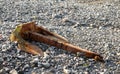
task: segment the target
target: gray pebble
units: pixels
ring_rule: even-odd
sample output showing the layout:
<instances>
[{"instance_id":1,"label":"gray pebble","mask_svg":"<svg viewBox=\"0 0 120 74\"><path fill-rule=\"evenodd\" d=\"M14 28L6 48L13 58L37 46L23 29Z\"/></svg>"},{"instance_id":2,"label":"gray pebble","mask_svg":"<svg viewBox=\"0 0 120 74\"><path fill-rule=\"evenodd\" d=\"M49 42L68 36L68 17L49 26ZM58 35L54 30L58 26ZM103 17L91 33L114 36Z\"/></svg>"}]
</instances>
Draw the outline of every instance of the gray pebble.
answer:
<instances>
[{"instance_id":1,"label":"gray pebble","mask_svg":"<svg viewBox=\"0 0 120 74\"><path fill-rule=\"evenodd\" d=\"M0 48L2 48L2 44L0 44ZM1 49L0 49L1 50Z\"/></svg>"},{"instance_id":2,"label":"gray pebble","mask_svg":"<svg viewBox=\"0 0 120 74\"><path fill-rule=\"evenodd\" d=\"M23 55L18 55L17 54L18 58L23 59L26 57Z\"/></svg>"},{"instance_id":3,"label":"gray pebble","mask_svg":"<svg viewBox=\"0 0 120 74\"><path fill-rule=\"evenodd\" d=\"M50 63L49 63L45 62L47 63L42 63L43 67L45 67L47 70L50 66Z\"/></svg>"},{"instance_id":4,"label":"gray pebble","mask_svg":"<svg viewBox=\"0 0 120 74\"><path fill-rule=\"evenodd\" d=\"M3 60L2 56L1 58L0 56L0 62L4 61Z\"/></svg>"},{"instance_id":5,"label":"gray pebble","mask_svg":"<svg viewBox=\"0 0 120 74\"><path fill-rule=\"evenodd\" d=\"M42 68L40 67L42 67L42 63L40 62L38 62L38 67Z\"/></svg>"}]
</instances>

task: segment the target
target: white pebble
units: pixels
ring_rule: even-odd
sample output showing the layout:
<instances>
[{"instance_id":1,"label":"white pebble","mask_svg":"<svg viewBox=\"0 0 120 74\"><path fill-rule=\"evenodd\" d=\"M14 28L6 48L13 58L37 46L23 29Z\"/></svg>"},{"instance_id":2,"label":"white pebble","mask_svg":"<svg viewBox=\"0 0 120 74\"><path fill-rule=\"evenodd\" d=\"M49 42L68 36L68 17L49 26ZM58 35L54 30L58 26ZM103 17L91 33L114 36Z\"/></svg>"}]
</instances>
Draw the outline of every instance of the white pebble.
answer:
<instances>
[{"instance_id":1,"label":"white pebble","mask_svg":"<svg viewBox=\"0 0 120 74\"><path fill-rule=\"evenodd\" d=\"M70 72L71 71L67 69L63 69L63 71L65 74L69 74Z\"/></svg>"},{"instance_id":2,"label":"white pebble","mask_svg":"<svg viewBox=\"0 0 120 74\"><path fill-rule=\"evenodd\" d=\"M18 74L18 72L14 69L10 71L10 74Z\"/></svg>"}]
</instances>

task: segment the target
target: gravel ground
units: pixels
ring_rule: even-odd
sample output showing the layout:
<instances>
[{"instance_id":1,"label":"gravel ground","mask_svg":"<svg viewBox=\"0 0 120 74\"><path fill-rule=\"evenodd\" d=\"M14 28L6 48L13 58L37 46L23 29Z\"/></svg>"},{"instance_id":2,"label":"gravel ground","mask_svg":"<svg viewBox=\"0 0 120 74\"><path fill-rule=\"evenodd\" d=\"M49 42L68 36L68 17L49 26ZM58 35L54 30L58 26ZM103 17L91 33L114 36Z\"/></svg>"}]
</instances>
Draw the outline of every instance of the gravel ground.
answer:
<instances>
[{"instance_id":1,"label":"gravel ground","mask_svg":"<svg viewBox=\"0 0 120 74\"><path fill-rule=\"evenodd\" d=\"M0 74L120 74L120 6L120 0L0 0ZM9 36L16 25L26 22L30 22L31 21L36 21L36 23L49 29L49 30L59 34L65 37L73 44L92 51L99 53L103 56L105 60L105 64L102 64L98 62L96 62L92 59L87 59L82 56L78 57L75 55L64 50L55 48L55 47L44 44L43 43L33 42L34 43L43 49L43 50L46 54L43 58L39 56L34 56L30 54L17 50L16 44L9 41Z\"/></svg>"}]
</instances>

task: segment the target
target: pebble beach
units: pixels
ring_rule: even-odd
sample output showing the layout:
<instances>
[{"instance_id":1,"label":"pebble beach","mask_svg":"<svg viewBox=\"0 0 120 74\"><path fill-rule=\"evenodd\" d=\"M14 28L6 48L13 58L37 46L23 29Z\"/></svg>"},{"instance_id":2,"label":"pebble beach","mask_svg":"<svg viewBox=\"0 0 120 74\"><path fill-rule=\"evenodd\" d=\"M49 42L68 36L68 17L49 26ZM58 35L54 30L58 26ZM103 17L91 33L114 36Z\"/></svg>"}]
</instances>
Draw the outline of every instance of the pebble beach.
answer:
<instances>
[{"instance_id":1,"label":"pebble beach","mask_svg":"<svg viewBox=\"0 0 120 74\"><path fill-rule=\"evenodd\" d=\"M120 0L0 0L0 74L120 74ZM52 32L54 32L66 38L72 44L91 51L98 53L102 56L104 57L105 64L98 62L97 62L93 59L89 59L82 56L77 56L77 55L62 49L59 49L53 46L50 46L46 44L32 41L32 43L37 45L38 46L43 50L45 54L44 57L39 56L37 55L33 55L22 51L17 47L17 43L11 42L9 38L13 30L17 25L28 22L32 22L30 21L35 21L38 26L42 26Z\"/></svg>"}]
</instances>

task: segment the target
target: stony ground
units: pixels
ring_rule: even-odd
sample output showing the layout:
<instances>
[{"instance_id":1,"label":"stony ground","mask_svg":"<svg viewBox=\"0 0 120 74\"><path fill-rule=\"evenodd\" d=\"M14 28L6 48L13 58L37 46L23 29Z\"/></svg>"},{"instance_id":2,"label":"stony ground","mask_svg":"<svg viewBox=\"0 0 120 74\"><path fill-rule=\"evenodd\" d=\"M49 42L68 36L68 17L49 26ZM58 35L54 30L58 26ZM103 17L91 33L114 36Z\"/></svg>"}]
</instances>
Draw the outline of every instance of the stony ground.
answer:
<instances>
[{"instance_id":1,"label":"stony ground","mask_svg":"<svg viewBox=\"0 0 120 74\"><path fill-rule=\"evenodd\" d=\"M120 74L120 0L0 0L0 74ZM65 37L73 44L92 51L99 53L104 57L105 63L106 64L103 64L96 62L92 59L87 59L81 56L82 57L77 57L77 56L64 50L55 48L55 47L44 44L42 43L34 42L32 42L41 47L46 54L43 58L39 56L34 56L30 54L17 50L18 49L15 43L10 42L9 37L10 34L15 27L17 25L21 23L27 22L31 22L29 21L36 21L36 23L48 29ZM67 21L64 20L69 20Z\"/></svg>"}]
</instances>

